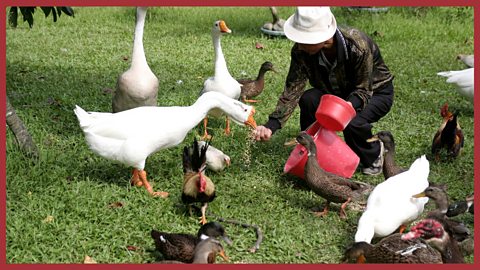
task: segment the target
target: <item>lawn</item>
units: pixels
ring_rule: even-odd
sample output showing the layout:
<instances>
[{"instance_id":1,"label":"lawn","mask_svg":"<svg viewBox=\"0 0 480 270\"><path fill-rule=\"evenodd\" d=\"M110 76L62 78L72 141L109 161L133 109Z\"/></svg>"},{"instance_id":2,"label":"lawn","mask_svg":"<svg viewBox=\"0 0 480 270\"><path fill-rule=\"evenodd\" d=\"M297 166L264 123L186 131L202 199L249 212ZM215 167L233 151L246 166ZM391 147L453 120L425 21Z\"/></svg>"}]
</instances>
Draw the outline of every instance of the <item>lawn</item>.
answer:
<instances>
[{"instance_id":1,"label":"lawn","mask_svg":"<svg viewBox=\"0 0 480 270\"><path fill-rule=\"evenodd\" d=\"M163 231L197 233L199 217L189 215L180 199L183 180L181 154L182 148L203 133L201 126L193 129L179 146L158 152L147 160L146 169L155 189L171 192L169 199L153 198L142 188L129 187L130 169L95 155L88 147L73 111L75 103L89 111L111 112L111 93L118 75L129 67L133 35L135 10L131 7L74 7L75 18L63 16L55 23L37 10L33 28L20 21L17 30L7 26L6 47L6 92L12 104L32 135L40 151L40 159L35 163L22 155L9 129L6 134L6 167L7 194L6 211L6 258L8 263L82 263L86 255L101 263L150 263L157 259L150 233L153 228ZM397 164L406 167L423 154L429 156L432 139L441 122L440 107L445 103L460 113L459 120L465 135L465 148L457 159L431 162L429 180L435 183L447 183L450 201L464 198L474 191L474 116L473 105L435 73L440 71L463 69L464 64L456 60L456 54L473 54L473 7L444 7L422 8L394 7L383 13L359 12L336 6L333 11L339 24L357 27L373 37L380 47L385 61L395 76L395 103L390 113L374 125L374 131L389 130L395 135ZM217 197L207 208L220 217L260 226L265 238L256 254L248 251L256 240L255 231L227 223L223 223L234 244L225 248L231 263L339 263L346 247L353 242L360 211L348 208L346 221L337 216L338 205L333 204L331 212L323 219L313 216L310 208L322 206L325 201L308 189L300 179L281 173L291 150L282 144L299 133L299 112L297 108L286 126L265 143L251 142L248 128L232 125L232 136L223 136L223 119L209 121L214 137L212 144L231 156L232 164L224 172L208 174L216 185ZM224 19L233 32L222 38L222 46L230 73L236 78L255 77L261 64L267 60L275 64L278 74L267 73L265 91L258 98L255 117L259 125L265 123L281 92L289 66L291 42L284 38L268 38L258 29L272 18L267 7L156 7L148 10L144 36L145 53L150 66L160 81L158 104L162 106L187 106L195 101L205 79L213 74L213 51L210 29L215 20ZM365 176L357 171L352 179L373 184L381 183L382 176ZM279 7L279 14L286 19L295 9L291 7ZM473 215L458 217L473 230ZM256 42L263 44L263 49L255 49ZM121 207L110 206L121 202ZM466 261L474 262L471 255Z\"/></svg>"}]
</instances>

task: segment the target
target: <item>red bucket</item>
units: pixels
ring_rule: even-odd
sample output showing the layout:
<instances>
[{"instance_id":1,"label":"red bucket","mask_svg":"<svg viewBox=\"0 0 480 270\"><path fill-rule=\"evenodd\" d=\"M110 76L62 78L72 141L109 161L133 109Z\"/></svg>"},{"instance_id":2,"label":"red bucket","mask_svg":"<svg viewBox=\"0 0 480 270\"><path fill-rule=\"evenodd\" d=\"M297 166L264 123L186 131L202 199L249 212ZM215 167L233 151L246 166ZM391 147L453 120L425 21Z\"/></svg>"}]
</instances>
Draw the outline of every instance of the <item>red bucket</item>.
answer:
<instances>
[{"instance_id":1,"label":"red bucket","mask_svg":"<svg viewBox=\"0 0 480 270\"><path fill-rule=\"evenodd\" d=\"M356 113L354 109L351 105L341 98L330 94L324 94L321 99L315 115L318 122L324 127L331 130L336 131L343 131L350 121L355 117Z\"/></svg>"},{"instance_id":2,"label":"red bucket","mask_svg":"<svg viewBox=\"0 0 480 270\"><path fill-rule=\"evenodd\" d=\"M354 173L359 163L359 158L335 132L322 127L317 121L305 132L312 136L317 148L317 159L320 167L327 171L346 178L350 178ZM299 144L298 144L291 153L284 167L284 173L288 173L304 179L304 169L307 159L307 151L305 147Z\"/></svg>"}]
</instances>

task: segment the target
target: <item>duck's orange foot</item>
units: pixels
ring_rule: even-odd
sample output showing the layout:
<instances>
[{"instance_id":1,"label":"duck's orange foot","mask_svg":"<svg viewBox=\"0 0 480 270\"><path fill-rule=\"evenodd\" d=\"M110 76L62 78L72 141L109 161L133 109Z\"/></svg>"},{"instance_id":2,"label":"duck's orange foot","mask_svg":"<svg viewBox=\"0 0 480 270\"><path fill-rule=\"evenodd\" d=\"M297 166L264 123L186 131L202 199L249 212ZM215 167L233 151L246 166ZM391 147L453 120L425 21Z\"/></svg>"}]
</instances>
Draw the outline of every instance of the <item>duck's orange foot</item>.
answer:
<instances>
[{"instance_id":1,"label":"duck's orange foot","mask_svg":"<svg viewBox=\"0 0 480 270\"><path fill-rule=\"evenodd\" d=\"M130 182L132 186L136 186L139 187L143 185L143 183L140 178L139 171L137 169L133 169L132 176L132 178L131 178Z\"/></svg>"},{"instance_id":2,"label":"duck's orange foot","mask_svg":"<svg viewBox=\"0 0 480 270\"><path fill-rule=\"evenodd\" d=\"M327 215L328 211L323 211L319 212L321 211L319 211L313 212L314 215L318 217L323 217Z\"/></svg>"},{"instance_id":3,"label":"duck's orange foot","mask_svg":"<svg viewBox=\"0 0 480 270\"><path fill-rule=\"evenodd\" d=\"M251 99L253 100L247 99L246 100L245 98L244 103L248 103L246 102L251 103L256 103L261 101L259 100L255 100Z\"/></svg>"},{"instance_id":4,"label":"duck's orange foot","mask_svg":"<svg viewBox=\"0 0 480 270\"><path fill-rule=\"evenodd\" d=\"M169 194L168 192L161 191L157 191L159 192L154 192L150 193L152 196L157 197L166 198L170 195Z\"/></svg>"},{"instance_id":5,"label":"duck's orange foot","mask_svg":"<svg viewBox=\"0 0 480 270\"><path fill-rule=\"evenodd\" d=\"M201 138L201 140L207 141L211 139L213 137L207 133L205 133Z\"/></svg>"},{"instance_id":6,"label":"duck's orange foot","mask_svg":"<svg viewBox=\"0 0 480 270\"><path fill-rule=\"evenodd\" d=\"M200 224L203 225L207 223L207 221L206 217L202 215L200 218Z\"/></svg>"}]
</instances>

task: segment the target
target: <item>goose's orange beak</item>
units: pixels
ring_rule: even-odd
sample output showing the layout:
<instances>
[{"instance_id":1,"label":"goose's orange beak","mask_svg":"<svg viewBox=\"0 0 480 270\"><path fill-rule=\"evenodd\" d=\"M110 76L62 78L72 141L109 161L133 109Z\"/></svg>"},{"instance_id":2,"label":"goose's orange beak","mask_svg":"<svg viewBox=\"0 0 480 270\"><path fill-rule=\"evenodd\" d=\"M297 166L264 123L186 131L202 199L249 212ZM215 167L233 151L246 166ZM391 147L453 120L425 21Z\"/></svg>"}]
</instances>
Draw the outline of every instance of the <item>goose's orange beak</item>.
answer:
<instances>
[{"instance_id":1,"label":"goose's orange beak","mask_svg":"<svg viewBox=\"0 0 480 270\"><path fill-rule=\"evenodd\" d=\"M222 19L219 24L220 30L223 33L230 33L232 32L227 26L226 24Z\"/></svg>"},{"instance_id":2,"label":"goose's orange beak","mask_svg":"<svg viewBox=\"0 0 480 270\"><path fill-rule=\"evenodd\" d=\"M254 129L256 129L257 125L255 120L253 116L254 116L255 112L255 110L256 109L252 108L252 111L251 111L249 116L247 120L247 121L244 122L244 124L253 128Z\"/></svg>"}]
</instances>

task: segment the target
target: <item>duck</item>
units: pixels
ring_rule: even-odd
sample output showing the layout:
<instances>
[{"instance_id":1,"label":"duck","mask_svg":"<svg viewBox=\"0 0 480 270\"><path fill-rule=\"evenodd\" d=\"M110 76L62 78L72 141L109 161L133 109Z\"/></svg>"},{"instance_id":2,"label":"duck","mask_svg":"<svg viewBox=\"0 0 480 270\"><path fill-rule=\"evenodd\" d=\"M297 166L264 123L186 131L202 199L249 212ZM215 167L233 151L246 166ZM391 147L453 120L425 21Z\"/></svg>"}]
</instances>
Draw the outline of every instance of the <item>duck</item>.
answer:
<instances>
[{"instance_id":1,"label":"duck","mask_svg":"<svg viewBox=\"0 0 480 270\"><path fill-rule=\"evenodd\" d=\"M402 234L398 233L395 233L385 237L375 244L372 244L364 242L356 242L347 249L344 254L344 262L369 263L386 263L390 264L394 263L417 264L437 264L442 263L442 258L440 252L430 246L419 239L401 240Z\"/></svg>"},{"instance_id":2,"label":"duck","mask_svg":"<svg viewBox=\"0 0 480 270\"><path fill-rule=\"evenodd\" d=\"M363 242L371 243L372 237L384 237L393 233L398 229L401 233L405 229L407 224L413 221L420 216L423 212L425 204L428 202L428 198L412 198L412 196L425 190L429 185L428 177L430 169L428 160L424 154L414 161L407 171L403 172L391 177L377 185L372 191L368 198L366 207L359 220L355 237L355 242Z\"/></svg>"},{"instance_id":3,"label":"duck","mask_svg":"<svg viewBox=\"0 0 480 270\"><path fill-rule=\"evenodd\" d=\"M406 169L401 167L396 164L395 159L395 142L392 133L389 131L380 131L374 135L374 136L367 140L367 142L381 141L384 146L384 160L382 169L383 173L385 179L387 179L402 172L406 171Z\"/></svg>"},{"instance_id":4,"label":"duck","mask_svg":"<svg viewBox=\"0 0 480 270\"><path fill-rule=\"evenodd\" d=\"M469 229L462 223L452 219L449 219L446 215L448 208L448 196L446 192L446 184L436 184L430 183L429 187L428 187L422 192L412 196L415 198L427 197L435 202L436 208L428 213L426 217L428 218L435 219L445 225L451 230L451 234L456 241L460 242L466 239L471 235Z\"/></svg>"},{"instance_id":5,"label":"duck","mask_svg":"<svg viewBox=\"0 0 480 270\"><path fill-rule=\"evenodd\" d=\"M133 49L130 68L118 77L115 90L112 101L112 112L114 113L142 106L157 106L157 101L159 82L158 78L151 70L147 62L144 50L143 41L144 25L147 11L147 7L136 7L136 22L135 27Z\"/></svg>"},{"instance_id":6,"label":"duck","mask_svg":"<svg viewBox=\"0 0 480 270\"><path fill-rule=\"evenodd\" d=\"M442 256L442 263L465 263L463 256L456 241L453 238L444 224L434 219L427 219L420 220L415 226L413 226L408 233L402 235L402 240L409 240L413 239L422 238L427 243L440 252Z\"/></svg>"},{"instance_id":7,"label":"duck","mask_svg":"<svg viewBox=\"0 0 480 270\"><path fill-rule=\"evenodd\" d=\"M456 158L460 153L464 146L464 135L462 130L458 121L458 113L451 113L448 108L448 103L446 103L441 107L440 113L443 119L442 123L437 131L434 136L431 148L431 151L434 156L436 161L440 161L440 152L443 148L447 148L447 156L450 158Z\"/></svg>"},{"instance_id":8,"label":"duck","mask_svg":"<svg viewBox=\"0 0 480 270\"><path fill-rule=\"evenodd\" d=\"M231 162L231 161L230 157L220 150L216 148L210 144L208 148L207 147L206 158L206 163L207 169L217 172L224 171L225 167L230 166ZM198 141L199 147L203 147L206 143L205 141Z\"/></svg>"},{"instance_id":9,"label":"duck","mask_svg":"<svg viewBox=\"0 0 480 270\"><path fill-rule=\"evenodd\" d=\"M221 256L224 260L228 262L229 260L222 245L219 241L212 238L208 238L199 242L195 247L194 252L194 256L192 264L211 264L215 263L215 259L217 255ZM156 263L169 264L183 264L184 262L179 261L175 260L164 260ZM211 259L212 255L214 259Z\"/></svg>"},{"instance_id":10,"label":"duck","mask_svg":"<svg viewBox=\"0 0 480 270\"><path fill-rule=\"evenodd\" d=\"M462 200L451 203L448 207L446 214L446 216L451 217L452 217L465 213L470 212L468 213L474 214L474 194L472 194L465 198L465 200Z\"/></svg>"},{"instance_id":11,"label":"duck","mask_svg":"<svg viewBox=\"0 0 480 270\"><path fill-rule=\"evenodd\" d=\"M209 203L213 201L216 197L215 186L211 179L204 174L204 171L206 167L206 153L209 146L209 141L204 146L200 147L195 137L192 147L185 146L183 152L183 166L184 180L181 199L183 203L190 206L194 203L200 202L202 204L201 209L201 213L200 224L207 224L206 215L206 209Z\"/></svg>"},{"instance_id":12,"label":"duck","mask_svg":"<svg viewBox=\"0 0 480 270\"><path fill-rule=\"evenodd\" d=\"M272 63L266 60L261 66L256 79L241 79L237 80L241 85L241 92L240 96L242 102L247 103L247 102L254 103L259 101L250 99L259 95L264 89L265 78L264 78L266 71L271 71L276 72L276 71Z\"/></svg>"},{"instance_id":13,"label":"duck","mask_svg":"<svg viewBox=\"0 0 480 270\"><path fill-rule=\"evenodd\" d=\"M348 203L353 200L359 199L361 194L365 187L357 183L324 170L319 166L316 155L317 153L317 148L311 136L305 132L301 132L296 138L296 141L307 149L308 153L308 158L304 168L305 181L310 188L318 195L326 199L326 203L322 212L314 212L315 215L320 217L325 216L328 212L330 202L342 203L339 213L340 218L345 219L346 217L345 209Z\"/></svg>"},{"instance_id":14,"label":"duck","mask_svg":"<svg viewBox=\"0 0 480 270\"><path fill-rule=\"evenodd\" d=\"M269 30L277 31L279 32L283 32L283 28L285 23L285 20L280 18L277 11L276 7L272 6L268 8L270 9L273 19L273 21L272 22L268 22L263 25L263 28Z\"/></svg>"},{"instance_id":15,"label":"duck","mask_svg":"<svg viewBox=\"0 0 480 270\"><path fill-rule=\"evenodd\" d=\"M459 60L463 62L467 67L472 68L474 67L474 56L473 54L469 55L464 54L461 54L457 55L457 60Z\"/></svg>"},{"instance_id":16,"label":"duck","mask_svg":"<svg viewBox=\"0 0 480 270\"><path fill-rule=\"evenodd\" d=\"M203 87L199 95L209 92L217 92L237 100L239 99L241 91L241 84L236 81L231 75L228 70L227 65L221 46L221 35L232 32L226 24L224 20L218 20L214 22L211 32L215 56L214 66L215 68L214 75L205 80ZM204 119L204 134L203 138L205 139L209 137L207 129L208 119L206 116ZM230 135L230 128L229 119L227 115L226 122L225 134ZM214 110L208 114L215 117L219 117L222 115L220 111Z\"/></svg>"},{"instance_id":17,"label":"duck","mask_svg":"<svg viewBox=\"0 0 480 270\"><path fill-rule=\"evenodd\" d=\"M473 103L474 95L474 68L468 68L468 69L448 71L438 72L437 75L447 78L446 83L452 83L456 85L456 89L458 93L468 99Z\"/></svg>"},{"instance_id":18,"label":"duck","mask_svg":"<svg viewBox=\"0 0 480 270\"><path fill-rule=\"evenodd\" d=\"M232 241L227 235L223 226L217 222L208 222L200 227L196 235L184 233L173 233L163 232L152 229L151 232L151 237L153 238L156 250L160 252L166 260L174 260L186 263L192 263L194 260L196 246L204 240L209 239L221 239L231 246ZM208 258L208 262L211 263L215 261L215 256L211 255Z\"/></svg>"},{"instance_id":19,"label":"duck","mask_svg":"<svg viewBox=\"0 0 480 270\"><path fill-rule=\"evenodd\" d=\"M209 92L199 97L192 106L175 106L165 107L143 106L116 113L96 112L87 112L76 104L74 111L85 136L87 143L92 151L103 157L134 168L131 183L137 186L144 186L152 196L168 197L168 192L155 192L147 179L147 174L144 169L147 158L152 154L164 149L178 145L183 141L188 132L198 124L212 108L218 108L230 116L235 123L255 128L256 123L253 117L255 110L252 106L247 105L216 92Z\"/></svg>"}]
</instances>

